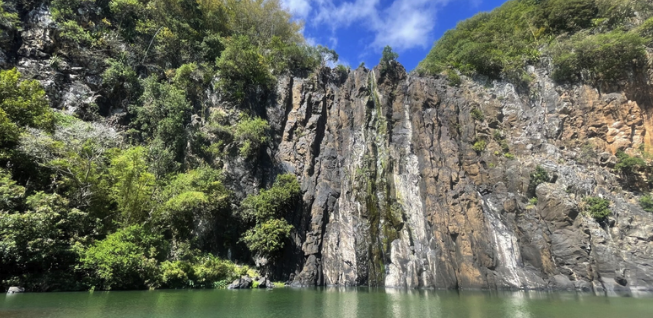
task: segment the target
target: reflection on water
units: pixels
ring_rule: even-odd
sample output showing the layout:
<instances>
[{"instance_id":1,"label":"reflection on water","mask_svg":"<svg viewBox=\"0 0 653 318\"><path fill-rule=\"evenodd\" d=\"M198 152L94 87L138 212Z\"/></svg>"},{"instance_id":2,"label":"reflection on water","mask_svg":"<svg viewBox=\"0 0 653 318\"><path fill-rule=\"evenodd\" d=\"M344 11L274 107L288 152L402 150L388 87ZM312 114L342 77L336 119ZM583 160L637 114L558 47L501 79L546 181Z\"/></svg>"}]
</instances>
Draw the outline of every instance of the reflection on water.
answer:
<instances>
[{"instance_id":1,"label":"reflection on water","mask_svg":"<svg viewBox=\"0 0 653 318\"><path fill-rule=\"evenodd\" d=\"M469 292L364 288L330 288L296 289L287 288L269 291L263 290L181 290L75 293L56 293L0 295L0 317L64 317L68 318L85 317L160 317L164 318L181 317L268 317L347 318L368 317L393 318L406 317L453 318L458 317L481 318L493 317L524 318L589 317L593 318L638 317L653 318L653 299L649 293L640 297L602 297L586 294L524 291L510 292Z\"/></svg>"}]
</instances>

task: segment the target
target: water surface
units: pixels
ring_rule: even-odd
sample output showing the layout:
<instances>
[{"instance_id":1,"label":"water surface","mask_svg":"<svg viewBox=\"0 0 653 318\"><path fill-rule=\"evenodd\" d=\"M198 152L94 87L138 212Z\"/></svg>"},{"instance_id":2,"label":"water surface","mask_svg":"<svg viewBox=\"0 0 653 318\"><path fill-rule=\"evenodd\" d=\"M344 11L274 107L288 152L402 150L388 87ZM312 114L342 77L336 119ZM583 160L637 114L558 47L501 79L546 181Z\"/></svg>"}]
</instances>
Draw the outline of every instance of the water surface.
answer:
<instances>
[{"instance_id":1,"label":"water surface","mask_svg":"<svg viewBox=\"0 0 653 318\"><path fill-rule=\"evenodd\" d=\"M477 317L554 318L558 317L591 318L653 318L653 298L649 295L641 297L604 297L587 294L544 292L472 292L378 289L365 288L345 289L332 288L310 289L281 288L269 291L261 290L176 290L107 292L47 293L31 293L0 296L0 318L23 317L64 317L68 318L123 317L160 317L164 318L181 317L225 317L246 318L278 317L282 318L299 317L306 318L403 317L418 318L423 317L436 318Z\"/></svg>"}]
</instances>

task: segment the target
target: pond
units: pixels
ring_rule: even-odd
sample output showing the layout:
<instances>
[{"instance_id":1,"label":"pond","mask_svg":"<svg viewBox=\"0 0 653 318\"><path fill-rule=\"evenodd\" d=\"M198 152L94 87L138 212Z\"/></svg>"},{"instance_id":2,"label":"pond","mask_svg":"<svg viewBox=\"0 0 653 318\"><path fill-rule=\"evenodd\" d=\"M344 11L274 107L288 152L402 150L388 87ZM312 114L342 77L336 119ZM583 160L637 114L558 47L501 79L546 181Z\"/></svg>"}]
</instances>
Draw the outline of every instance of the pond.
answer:
<instances>
[{"instance_id":1,"label":"pond","mask_svg":"<svg viewBox=\"0 0 653 318\"><path fill-rule=\"evenodd\" d=\"M561 317L622 318L653 317L653 295L604 297L591 294L523 291L509 292L406 290L371 288L308 288L302 289L281 288L272 290L177 290L49 293L30 293L0 296L0 318L23 317L64 317L68 318L121 317L257 317L347 318L352 317L444 317L448 318L463 317L481 317L550 318Z\"/></svg>"}]
</instances>

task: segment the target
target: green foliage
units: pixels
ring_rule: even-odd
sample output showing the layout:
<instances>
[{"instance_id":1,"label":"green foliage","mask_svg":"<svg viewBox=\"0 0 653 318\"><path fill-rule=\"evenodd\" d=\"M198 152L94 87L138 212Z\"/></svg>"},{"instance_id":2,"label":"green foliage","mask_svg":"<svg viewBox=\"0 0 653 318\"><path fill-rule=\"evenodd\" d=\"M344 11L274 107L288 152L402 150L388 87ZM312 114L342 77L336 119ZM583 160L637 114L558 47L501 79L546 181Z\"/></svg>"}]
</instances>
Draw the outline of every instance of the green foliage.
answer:
<instances>
[{"instance_id":1,"label":"green foliage","mask_svg":"<svg viewBox=\"0 0 653 318\"><path fill-rule=\"evenodd\" d=\"M635 32L625 32L617 30L608 33L585 36L581 34L572 38L569 42L556 49L554 56L555 69L552 77L558 81L575 81L585 78L596 82L605 81L612 81L624 78L628 73L645 64L646 55L644 47L645 39Z\"/></svg>"},{"instance_id":2,"label":"green foliage","mask_svg":"<svg viewBox=\"0 0 653 318\"><path fill-rule=\"evenodd\" d=\"M645 194L647 195L643 195L639 200L639 203L643 210L649 212L653 212L653 199L650 194Z\"/></svg>"},{"instance_id":3,"label":"green foliage","mask_svg":"<svg viewBox=\"0 0 653 318\"><path fill-rule=\"evenodd\" d=\"M248 36L236 36L226 41L226 48L216 63L219 69L220 78L218 85L224 93L230 95L237 100L242 101L247 93L254 91L258 86L266 89L271 86L273 78L269 70L269 66L267 60L256 46L252 44Z\"/></svg>"},{"instance_id":4,"label":"green foliage","mask_svg":"<svg viewBox=\"0 0 653 318\"><path fill-rule=\"evenodd\" d=\"M89 32L80 26L76 21L72 20L66 20L60 24L60 34L59 34L62 39L70 41L80 46L89 45L93 44L93 39Z\"/></svg>"},{"instance_id":5,"label":"green foliage","mask_svg":"<svg viewBox=\"0 0 653 318\"><path fill-rule=\"evenodd\" d=\"M20 24L20 20L16 12L7 12L6 9L7 3L6 5L4 1L0 0L0 26L8 30L14 29L18 28Z\"/></svg>"},{"instance_id":6,"label":"green foliage","mask_svg":"<svg viewBox=\"0 0 653 318\"><path fill-rule=\"evenodd\" d=\"M132 289L153 288L160 286L158 262L166 248L162 236L152 232L140 225L133 225L122 229L108 236L103 240L99 241L87 248L78 247L80 255L81 269L89 273L92 286L100 286L104 290L117 289Z\"/></svg>"},{"instance_id":7,"label":"green foliage","mask_svg":"<svg viewBox=\"0 0 653 318\"><path fill-rule=\"evenodd\" d=\"M395 62L399 55L395 52L392 49L388 44L387 46L385 46L382 52L382 56L380 62L382 72L386 72L390 66L391 62Z\"/></svg>"},{"instance_id":8,"label":"green foliage","mask_svg":"<svg viewBox=\"0 0 653 318\"><path fill-rule=\"evenodd\" d=\"M25 194L25 188L17 184L12 178L10 173L0 168L0 211L12 211L19 205Z\"/></svg>"},{"instance_id":9,"label":"green foliage","mask_svg":"<svg viewBox=\"0 0 653 318\"><path fill-rule=\"evenodd\" d=\"M458 69L464 74L480 73L495 78L505 75L512 79L520 79L526 64L537 60L539 53L536 47L539 39L544 31L530 22L531 17L535 16L535 1L523 0L515 0L507 2L502 6L489 13L481 13L469 19L459 23L456 29L448 31L437 41L431 51L418 67L423 73L435 75L452 66Z\"/></svg>"},{"instance_id":10,"label":"green foliage","mask_svg":"<svg viewBox=\"0 0 653 318\"><path fill-rule=\"evenodd\" d=\"M267 121L258 117L251 118L244 116L237 124L235 128L234 137L240 145L239 151L241 156L245 157L249 157L257 154L260 149L267 144L269 139L268 132L270 128Z\"/></svg>"},{"instance_id":11,"label":"green foliage","mask_svg":"<svg viewBox=\"0 0 653 318\"><path fill-rule=\"evenodd\" d=\"M244 236L243 240L251 251L257 255L268 257L272 257L279 253L285 245L285 241L289 236L293 226L289 224L284 219L270 219L270 220L257 224L254 228L247 231Z\"/></svg>"},{"instance_id":12,"label":"green foliage","mask_svg":"<svg viewBox=\"0 0 653 318\"><path fill-rule=\"evenodd\" d=\"M66 199L56 194L48 194L41 192L37 192L18 204L24 205L26 209L22 212L0 211L0 278L5 279L15 277L25 286L33 290L45 288L33 276L46 276L53 277L67 275L66 271L77 262L77 257L71 248L74 244L86 242L96 222L85 213L75 208L71 208ZM17 207L17 201L21 199L23 189L13 187L13 193L9 193L10 198L6 197L7 193L3 193L5 203L9 199L15 201L10 203L13 207ZM68 281L69 288L75 285L74 281ZM49 286L49 288L56 288L60 286ZM0 189L6 188L0 184Z\"/></svg>"},{"instance_id":13,"label":"green foliage","mask_svg":"<svg viewBox=\"0 0 653 318\"><path fill-rule=\"evenodd\" d=\"M226 288L229 282L238 277L241 270L241 268L229 261L220 259L212 254L204 255L193 255L184 260L166 261L161 264L162 280L162 286L169 288Z\"/></svg>"},{"instance_id":14,"label":"green foliage","mask_svg":"<svg viewBox=\"0 0 653 318\"><path fill-rule=\"evenodd\" d=\"M141 93L141 89L137 74L132 67L129 66L124 56L120 59L108 59L104 62L108 65L102 75L103 85L107 93L107 98L113 106L123 108L136 100Z\"/></svg>"},{"instance_id":15,"label":"green foliage","mask_svg":"<svg viewBox=\"0 0 653 318\"><path fill-rule=\"evenodd\" d=\"M514 160L516 158L513 154L509 153L504 153L504 157L510 160Z\"/></svg>"},{"instance_id":16,"label":"green foliage","mask_svg":"<svg viewBox=\"0 0 653 318\"><path fill-rule=\"evenodd\" d=\"M267 190L261 190L258 195L250 195L241 203L242 209L243 217L248 220L254 219L258 222L263 222L273 218L283 218L289 210L293 209L301 192L299 183L294 175L290 174L283 174L278 176L275 182L271 188Z\"/></svg>"},{"instance_id":17,"label":"green foliage","mask_svg":"<svg viewBox=\"0 0 653 318\"><path fill-rule=\"evenodd\" d=\"M610 204L609 200L597 197L588 197L584 199L584 209L589 215L595 219L600 222L604 221L611 213L609 208Z\"/></svg>"},{"instance_id":18,"label":"green foliage","mask_svg":"<svg viewBox=\"0 0 653 318\"><path fill-rule=\"evenodd\" d=\"M134 147L119 153L111 159L111 165L108 170L109 177L112 183L111 190L111 198L117 203L118 209L121 212L123 220L126 224L138 223L144 221L147 217L151 207L155 181L154 175L148 172L148 166L145 160L146 149L140 147Z\"/></svg>"},{"instance_id":19,"label":"green foliage","mask_svg":"<svg viewBox=\"0 0 653 318\"><path fill-rule=\"evenodd\" d=\"M534 64L539 60L541 52L552 53L555 70L554 77L560 81L575 81L588 78L595 81L619 79L634 68L642 66L643 44L648 28L643 26L636 31L624 32L632 28L633 18L649 17L652 5L646 1L612 0L511 0L491 12L478 14L458 24L454 30L447 31L436 43L428 55L418 66L418 73L436 75L452 66L468 76L477 73L496 79L504 78L518 85L529 85L530 77L526 72L525 66Z\"/></svg>"},{"instance_id":20,"label":"green foliage","mask_svg":"<svg viewBox=\"0 0 653 318\"><path fill-rule=\"evenodd\" d=\"M473 119L478 121L482 121L484 120L484 116L482 111L479 108L475 107L471 109L470 113Z\"/></svg>"},{"instance_id":21,"label":"green foliage","mask_svg":"<svg viewBox=\"0 0 653 318\"><path fill-rule=\"evenodd\" d=\"M472 147L473 150L479 153L485 150L487 143L484 139L480 139L476 140Z\"/></svg>"},{"instance_id":22,"label":"green foliage","mask_svg":"<svg viewBox=\"0 0 653 318\"><path fill-rule=\"evenodd\" d=\"M186 98L185 91L171 84L158 82L155 77L149 77L143 82L144 90L140 100L142 106L133 108L137 118L133 124L139 128L144 140L155 139L161 140L164 147L171 150L177 160L182 160L187 139L185 127L190 121L192 107Z\"/></svg>"},{"instance_id":23,"label":"green foliage","mask_svg":"<svg viewBox=\"0 0 653 318\"><path fill-rule=\"evenodd\" d=\"M195 224L198 220L209 223L221 223L227 221L220 218L222 212L228 210L230 194L221 181L220 171L207 167L202 167L185 173L178 174L168 182L161 192L157 194L156 199L160 203L156 210L156 222L163 228L170 230L175 238L179 240L189 240Z\"/></svg>"},{"instance_id":24,"label":"green foliage","mask_svg":"<svg viewBox=\"0 0 653 318\"><path fill-rule=\"evenodd\" d=\"M528 188L528 194L530 197L534 197L536 188L538 185L550 181L550 178L547 171L542 167L538 165L535 170L530 174L530 178Z\"/></svg>"},{"instance_id":25,"label":"green foliage","mask_svg":"<svg viewBox=\"0 0 653 318\"><path fill-rule=\"evenodd\" d=\"M538 7L536 21L539 25L543 25L555 33L574 31L586 28L592 25L592 21L599 11L594 0L548 0L542 1L542 5Z\"/></svg>"},{"instance_id":26,"label":"green foliage","mask_svg":"<svg viewBox=\"0 0 653 318\"><path fill-rule=\"evenodd\" d=\"M455 71L451 70L446 73L447 74L448 84L451 86L459 86L462 82L462 80L460 76Z\"/></svg>"},{"instance_id":27,"label":"green foliage","mask_svg":"<svg viewBox=\"0 0 653 318\"><path fill-rule=\"evenodd\" d=\"M242 203L242 215L244 219L249 220L255 219L256 223L255 227L247 231L244 236L243 240L251 251L255 254L271 258L276 257L284 245L285 241L293 227L284 220L285 215L295 207L301 193L300 186L295 176L291 174L285 174L277 177L276 181L270 189L261 191L258 195L249 195Z\"/></svg>"},{"instance_id":28,"label":"green foliage","mask_svg":"<svg viewBox=\"0 0 653 318\"><path fill-rule=\"evenodd\" d=\"M538 201L538 198L536 197L532 197L534 198L529 199L529 204L532 205L537 205Z\"/></svg>"},{"instance_id":29,"label":"green foliage","mask_svg":"<svg viewBox=\"0 0 653 318\"><path fill-rule=\"evenodd\" d=\"M10 122L20 127L27 126L52 131L55 123L53 113L50 109L43 89L38 81L34 80L21 80L21 75L15 68L13 69L0 71L0 109L4 114L0 113L0 125L1 129L10 131L12 130Z\"/></svg>"},{"instance_id":30,"label":"green foliage","mask_svg":"<svg viewBox=\"0 0 653 318\"><path fill-rule=\"evenodd\" d=\"M646 166L646 162L642 158L634 156L631 156L622 151L618 151L616 155L618 159L617 163L614 168L617 172L621 173L626 176L634 174L638 170Z\"/></svg>"}]
</instances>

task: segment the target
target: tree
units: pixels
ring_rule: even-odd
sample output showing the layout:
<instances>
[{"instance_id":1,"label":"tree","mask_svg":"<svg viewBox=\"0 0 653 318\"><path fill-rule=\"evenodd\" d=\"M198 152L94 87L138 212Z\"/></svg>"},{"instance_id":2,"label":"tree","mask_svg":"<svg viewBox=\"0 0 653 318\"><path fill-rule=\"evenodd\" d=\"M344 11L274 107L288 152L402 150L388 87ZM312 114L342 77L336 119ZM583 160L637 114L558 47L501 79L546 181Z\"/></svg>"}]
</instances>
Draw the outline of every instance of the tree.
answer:
<instances>
[{"instance_id":1,"label":"tree","mask_svg":"<svg viewBox=\"0 0 653 318\"><path fill-rule=\"evenodd\" d=\"M239 35L231 38L226 41L226 47L221 56L217 59L216 63L219 70L220 79L218 85L224 93L232 97L238 101L242 101L247 93L251 92L258 87L266 89L270 87L274 78L270 72L268 62L264 55L260 52L259 48L252 44L249 37L244 35Z\"/></svg>"},{"instance_id":2,"label":"tree","mask_svg":"<svg viewBox=\"0 0 653 318\"><path fill-rule=\"evenodd\" d=\"M170 149L177 160L182 161L187 139L186 125L190 122L192 107L186 97L185 91L169 83L160 83L153 75L145 80L143 84L144 88L143 94L139 100L142 106L133 108L137 116L134 126L139 127L144 140L149 140L158 139L163 143L164 147Z\"/></svg>"},{"instance_id":3,"label":"tree","mask_svg":"<svg viewBox=\"0 0 653 318\"><path fill-rule=\"evenodd\" d=\"M26 126L43 129L50 132L53 131L55 122L53 113L49 107L49 103L46 98L45 92L38 81L34 80L21 80L21 75L15 68L13 69L0 71L0 111L0 129L12 131L10 122L20 127Z\"/></svg>"},{"instance_id":4,"label":"tree","mask_svg":"<svg viewBox=\"0 0 653 318\"><path fill-rule=\"evenodd\" d=\"M397 53L393 52L391 47L388 45L383 49L382 56L380 61L382 72L383 72L387 71L390 66L391 62L395 62L399 55Z\"/></svg>"},{"instance_id":5,"label":"tree","mask_svg":"<svg viewBox=\"0 0 653 318\"><path fill-rule=\"evenodd\" d=\"M79 268L88 272L93 286L97 286L104 290L117 289L139 289L147 287L158 287L160 282L160 275L158 265L159 259L164 255L165 247L162 236L152 232L140 225L132 225L107 236L104 240L98 241L87 248L78 247L81 265Z\"/></svg>"},{"instance_id":6,"label":"tree","mask_svg":"<svg viewBox=\"0 0 653 318\"><path fill-rule=\"evenodd\" d=\"M261 190L260 194L248 196L242 203L242 217L246 220L255 220L256 225L245 233L242 239L247 245L250 250L256 255L268 258L272 258L276 257L283 247L293 227L284 218L287 213L294 208L301 192L300 186L295 176L291 174L284 174L278 176L275 182L271 188L267 190Z\"/></svg>"},{"instance_id":7,"label":"tree","mask_svg":"<svg viewBox=\"0 0 653 318\"><path fill-rule=\"evenodd\" d=\"M155 181L154 175L148 172L148 166L145 160L146 150L142 147L134 147L117 154L111 161L111 165L108 170L111 182L111 198L116 202L126 224L132 224L141 222L145 220L151 207Z\"/></svg>"}]
</instances>

